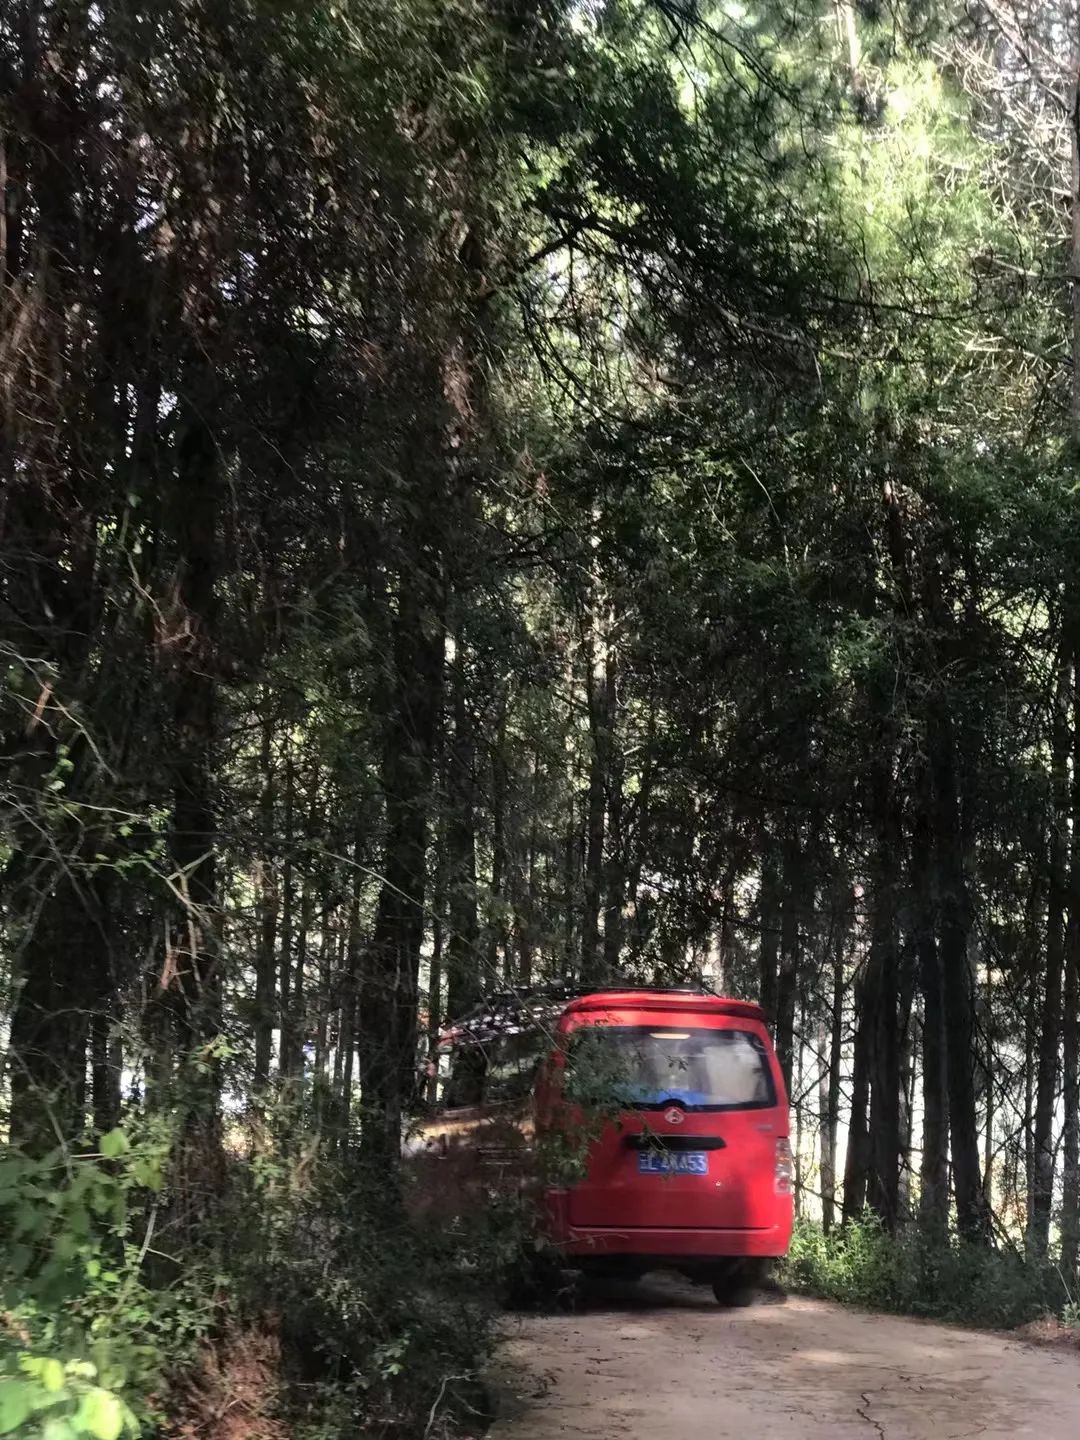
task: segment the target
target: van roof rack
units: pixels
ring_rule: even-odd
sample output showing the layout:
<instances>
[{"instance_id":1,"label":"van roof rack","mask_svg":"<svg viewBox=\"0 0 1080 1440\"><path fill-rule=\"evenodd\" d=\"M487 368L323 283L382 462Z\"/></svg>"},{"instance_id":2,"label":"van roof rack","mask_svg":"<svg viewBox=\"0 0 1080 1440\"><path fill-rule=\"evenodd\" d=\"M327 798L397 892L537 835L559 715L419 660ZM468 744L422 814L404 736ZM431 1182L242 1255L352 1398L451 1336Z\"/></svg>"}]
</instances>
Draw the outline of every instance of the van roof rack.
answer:
<instances>
[{"instance_id":1,"label":"van roof rack","mask_svg":"<svg viewBox=\"0 0 1080 1440\"><path fill-rule=\"evenodd\" d=\"M480 1043L493 1038L535 1028L546 1021L555 1019L570 1002L588 996L608 993L657 992L703 996L714 993L703 986L673 986L651 985L614 976L606 981L587 984L571 979L505 989L492 993L463 1015L447 1024L443 1032L442 1044L458 1039Z\"/></svg>"}]
</instances>

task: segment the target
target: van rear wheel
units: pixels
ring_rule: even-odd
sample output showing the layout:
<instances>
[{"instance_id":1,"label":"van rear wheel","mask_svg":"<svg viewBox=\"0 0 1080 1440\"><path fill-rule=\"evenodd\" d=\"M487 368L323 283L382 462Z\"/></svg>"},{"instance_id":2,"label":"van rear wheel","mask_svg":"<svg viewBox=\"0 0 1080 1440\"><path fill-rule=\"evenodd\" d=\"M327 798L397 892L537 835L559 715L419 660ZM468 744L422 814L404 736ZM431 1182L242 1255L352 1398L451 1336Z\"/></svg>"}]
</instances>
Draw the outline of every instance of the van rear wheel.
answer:
<instances>
[{"instance_id":1,"label":"van rear wheel","mask_svg":"<svg viewBox=\"0 0 1080 1440\"><path fill-rule=\"evenodd\" d=\"M741 1276L726 1276L714 1279L712 1286L714 1295L719 1304L725 1308L744 1308L753 1304L754 1294L753 1287Z\"/></svg>"},{"instance_id":2,"label":"van rear wheel","mask_svg":"<svg viewBox=\"0 0 1080 1440\"><path fill-rule=\"evenodd\" d=\"M757 1290L764 1278L764 1267L761 1263L750 1260L732 1264L713 1274L712 1287L715 1298L724 1308L744 1308L752 1304Z\"/></svg>"}]
</instances>

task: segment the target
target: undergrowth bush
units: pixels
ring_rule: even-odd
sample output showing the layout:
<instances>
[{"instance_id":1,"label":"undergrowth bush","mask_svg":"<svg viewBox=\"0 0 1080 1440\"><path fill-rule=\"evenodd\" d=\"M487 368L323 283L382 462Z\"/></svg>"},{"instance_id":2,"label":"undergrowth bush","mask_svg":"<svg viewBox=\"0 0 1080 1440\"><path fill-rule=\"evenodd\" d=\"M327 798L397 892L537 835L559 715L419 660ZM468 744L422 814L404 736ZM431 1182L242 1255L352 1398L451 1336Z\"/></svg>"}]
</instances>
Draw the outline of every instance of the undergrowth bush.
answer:
<instances>
[{"instance_id":1,"label":"undergrowth bush","mask_svg":"<svg viewBox=\"0 0 1080 1440\"><path fill-rule=\"evenodd\" d=\"M1047 1314L1062 1315L1070 1299L1055 1267L1028 1263L1022 1255L1008 1250L978 1247L952 1236L947 1243L929 1239L913 1228L889 1236L876 1216L870 1215L825 1234L820 1225L805 1219L797 1220L788 1257L782 1268L782 1280L791 1289L853 1305L986 1328L1013 1328Z\"/></svg>"},{"instance_id":2,"label":"undergrowth bush","mask_svg":"<svg viewBox=\"0 0 1080 1440\"><path fill-rule=\"evenodd\" d=\"M191 1211L171 1169L172 1137L166 1129L137 1134L133 1125L105 1136L93 1153L60 1152L39 1161L10 1150L0 1158L0 1435L20 1440L107 1440L163 1434L213 1440L222 1433L205 1377L224 1377L226 1394L259 1335L274 1337L259 1352L268 1371L247 1388L259 1391L241 1434L319 1440L368 1435L438 1437L452 1426L480 1428L487 1418L477 1373L492 1344L499 1291L520 1255L525 1212L509 1202L455 1223L429 1224L407 1218L402 1207L388 1202L385 1175L368 1176L357 1162L339 1160L336 1147L299 1136L262 1143L253 1155L233 1147L210 1203Z\"/></svg>"},{"instance_id":3,"label":"undergrowth bush","mask_svg":"<svg viewBox=\"0 0 1080 1440\"><path fill-rule=\"evenodd\" d=\"M236 1169L224 1213L222 1239L228 1238L228 1265L238 1312L248 1321L270 1317L280 1334L289 1409L289 1434L313 1440L336 1436L438 1434L450 1423L485 1419L477 1371L492 1344L498 1285L517 1247L517 1217L498 1211L466 1221L437 1225L408 1219L401 1208L388 1202L385 1175L369 1176L360 1164L310 1150L296 1156L275 1149Z\"/></svg>"},{"instance_id":4,"label":"undergrowth bush","mask_svg":"<svg viewBox=\"0 0 1080 1440\"><path fill-rule=\"evenodd\" d=\"M154 1428L161 1418L160 1395L169 1367L187 1364L210 1325L215 1282L198 1264L188 1265L168 1283L147 1284L147 1259L153 1248L170 1139L163 1131L143 1131L135 1140L119 1128L104 1136L93 1154L60 1149L45 1158L30 1158L11 1148L0 1157L0 1435L66 1440L84 1436L105 1440Z\"/></svg>"}]
</instances>

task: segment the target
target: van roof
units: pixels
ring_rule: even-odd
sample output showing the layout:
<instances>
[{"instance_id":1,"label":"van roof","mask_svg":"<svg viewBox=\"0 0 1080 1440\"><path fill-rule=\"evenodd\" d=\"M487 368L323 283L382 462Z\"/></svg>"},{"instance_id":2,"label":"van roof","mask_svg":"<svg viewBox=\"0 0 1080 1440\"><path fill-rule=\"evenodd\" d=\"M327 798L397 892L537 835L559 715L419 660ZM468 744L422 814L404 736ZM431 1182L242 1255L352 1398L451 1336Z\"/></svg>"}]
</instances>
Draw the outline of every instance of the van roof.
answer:
<instances>
[{"instance_id":1,"label":"van roof","mask_svg":"<svg viewBox=\"0 0 1080 1440\"><path fill-rule=\"evenodd\" d=\"M732 1015L765 1023L766 1017L761 1006L753 1002L715 996L701 990L653 989L621 989L600 990L578 997L565 1007L564 1013L568 1015L589 1011L613 1009L659 1009L683 1011L694 1011Z\"/></svg>"}]
</instances>

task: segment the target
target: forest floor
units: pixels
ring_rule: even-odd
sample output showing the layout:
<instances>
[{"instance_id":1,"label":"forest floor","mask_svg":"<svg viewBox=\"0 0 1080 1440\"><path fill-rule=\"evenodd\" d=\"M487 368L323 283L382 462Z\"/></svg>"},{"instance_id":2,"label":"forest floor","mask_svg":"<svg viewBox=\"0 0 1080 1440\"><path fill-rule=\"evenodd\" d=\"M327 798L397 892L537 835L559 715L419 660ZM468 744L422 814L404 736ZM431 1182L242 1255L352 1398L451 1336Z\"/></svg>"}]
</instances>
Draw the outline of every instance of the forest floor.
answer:
<instances>
[{"instance_id":1,"label":"forest floor","mask_svg":"<svg viewBox=\"0 0 1080 1440\"><path fill-rule=\"evenodd\" d=\"M763 1299L751 1309L724 1311L709 1292L665 1277L650 1277L638 1287L609 1287L589 1299L576 1313L513 1320L495 1381L501 1403L491 1440L735 1440L788 1436L804 1440L1003 1440L1035 1435L1041 1440L1074 1440L1080 1433L1080 1350L1040 1347L1007 1335L966 1331L915 1320L862 1312L800 1297Z\"/></svg>"}]
</instances>

